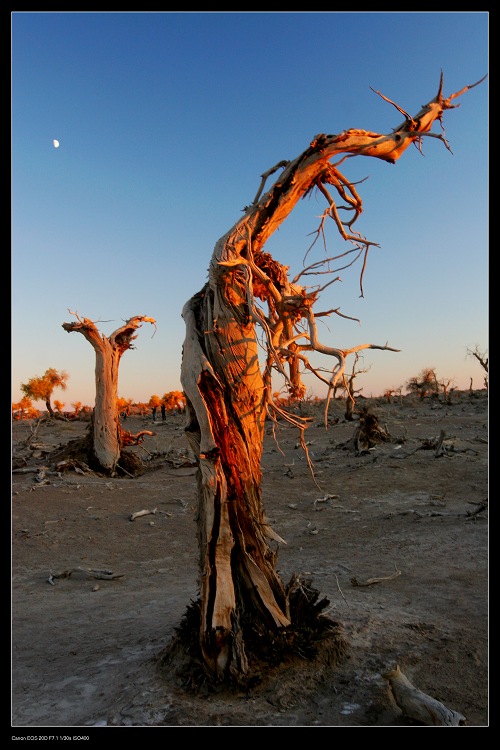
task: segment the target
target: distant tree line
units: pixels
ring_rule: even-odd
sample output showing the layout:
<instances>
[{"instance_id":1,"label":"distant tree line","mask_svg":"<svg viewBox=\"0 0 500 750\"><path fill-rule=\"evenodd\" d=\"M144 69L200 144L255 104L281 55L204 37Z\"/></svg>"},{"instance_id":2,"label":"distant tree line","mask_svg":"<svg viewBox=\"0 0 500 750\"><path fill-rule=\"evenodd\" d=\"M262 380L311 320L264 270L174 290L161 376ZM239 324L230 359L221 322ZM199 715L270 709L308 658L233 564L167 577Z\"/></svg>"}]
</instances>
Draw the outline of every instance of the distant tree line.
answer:
<instances>
[{"instance_id":1,"label":"distant tree line","mask_svg":"<svg viewBox=\"0 0 500 750\"><path fill-rule=\"evenodd\" d=\"M33 406L33 402L43 400L50 417L71 419L88 418L93 408L78 401L71 403L72 411L63 410L66 404L56 399L51 403L53 392L56 388L66 389L69 377L68 373L50 368L41 376L34 376L26 383L20 385L21 391L25 394L20 401L12 403L12 416L14 420L38 418L41 412ZM427 367L406 381L404 386L386 388L382 397L389 403L402 398L404 389L409 394L414 394L420 399L442 397L448 404L456 390L453 379L438 378L435 368ZM155 409L169 414L184 412L186 407L186 397L183 391L174 390L164 393L161 397L155 394L146 402L135 402L130 398L126 399L121 396L117 401L117 408L122 417L138 416L146 417ZM363 389L354 387L355 380L360 375L367 373L369 369L359 369L361 357L356 353L351 372L347 374L344 382L337 384L332 394L332 398L346 400L345 416L346 420L352 420L355 412L356 397L361 395ZM488 354L475 345L475 349L467 349L467 357L476 360L484 370L483 388L488 389ZM276 403L281 406L288 406L289 396L276 392L272 395ZM322 401L319 397L306 394L303 400L305 406ZM468 391L473 392L473 380L471 377Z\"/></svg>"}]
</instances>

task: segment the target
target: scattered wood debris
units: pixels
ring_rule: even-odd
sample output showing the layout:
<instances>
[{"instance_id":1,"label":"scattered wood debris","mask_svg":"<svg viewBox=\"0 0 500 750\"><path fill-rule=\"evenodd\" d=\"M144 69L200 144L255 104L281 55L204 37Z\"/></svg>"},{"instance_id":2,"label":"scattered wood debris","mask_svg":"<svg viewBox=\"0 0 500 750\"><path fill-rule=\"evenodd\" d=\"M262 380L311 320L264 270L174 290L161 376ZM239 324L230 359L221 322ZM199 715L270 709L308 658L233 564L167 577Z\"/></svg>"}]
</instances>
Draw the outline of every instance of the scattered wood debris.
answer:
<instances>
[{"instance_id":1,"label":"scattered wood debris","mask_svg":"<svg viewBox=\"0 0 500 750\"><path fill-rule=\"evenodd\" d=\"M24 440L20 441L20 445L25 446L23 447L31 448L32 444L36 437L39 429L41 425L47 421L45 417L43 417L30 424L28 424L30 431L28 435Z\"/></svg>"},{"instance_id":2,"label":"scattered wood debris","mask_svg":"<svg viewBox=\"0 0 500 750\"><path fill-rule=\"evenodd\" d=\"M314 499L313 503L315 507L319 503L326 503L331 505L330 501L335 499L339 499L341 497L337 494L327 494L323 496L324 497Z\"/></svg>"},{"instance_id":3,"label":"scattered wood debris","mask_svg":"<svg viewBox=\"0 0 500 750\"><path fill-rule=\"evenodd\" d=\"M451 458L460 453L471 453L478 456L478 451L466 444L472 441L460 440L452 436L448 438L442 429L438 438L428 438L421 440L420 444L412 450L406 453L400 454L395 458L406 458L413 455L420 450L430 450L434 451L434 458L444 457Z\"/></svg>"},{"instance_id":4,"label":"scattered wood debris","mask_svg":"<svg viewBox=\"0 0 500 750\"><path fill-rule=\"evenodd\" d=\"M94 473L85 462L74 459L69 459L58 462L55 467L58 472L67 471L73 469L77 473L82 475Z\"/></svg>"}]
</instances>

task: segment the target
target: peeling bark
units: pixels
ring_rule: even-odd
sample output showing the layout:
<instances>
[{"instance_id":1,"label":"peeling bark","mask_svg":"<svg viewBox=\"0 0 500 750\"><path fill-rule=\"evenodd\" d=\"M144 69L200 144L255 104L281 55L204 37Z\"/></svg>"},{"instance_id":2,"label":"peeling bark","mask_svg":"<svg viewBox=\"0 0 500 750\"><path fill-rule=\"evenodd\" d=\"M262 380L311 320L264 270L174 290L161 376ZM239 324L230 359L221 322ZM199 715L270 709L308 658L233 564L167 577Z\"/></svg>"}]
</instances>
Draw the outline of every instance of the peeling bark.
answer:
<instances>
[{"instance_id":1,"label":"peeling bark","mask_svg":"<svg viewBox=\"0 0 500 750\"><path fill-rule=\"evenodd\" d=\"M399 351L387 345L363 344L343 350L321 344L317 334L316 319L340 311L312 312L323 287L308 288L299 284L301 276L330 272L333 257L310 266L290 281L287 268L262 251L266 241L291 212L299 200L316 187L328 202L317 236L321 236L325 219L332 218L342 238L352 246L349 252L361 261L360 290L369 248L374 244L352 229L363 208L355 187L337 169L348 156L370 156L394 164L412 143L421 148L423 136L438 138L450 149L444 137L430 132L435 120L440 121L444 112L457 106L451 102L475 84L444 99L442 75L437 96L412 117L391 101L406 120L388 135L353 129L334 135L317 135L306 150L292 162L281 162L264 174L254 202L245 209L244 216L217 242L212 256L207 284L184 305L183 313L186 329L180 378L187 398L187 436L198 463L198 534L200 558L200 648L206 672L219 681L249 671L242 621L249 618L262 625L271 641L275 632L294 626L294 614L275 566L278 552L269 546L261 487L261 462L265 418L283 417L304 433L305 421L280 409L272 400L271 381L273 372L283 375L290 397L299 400L306 394L300 371L306 368L329 386L330 394L341 381L349 392L345 371L346 357L365 348ZM305 354L311 350L334 358L335 363L329 380L312 367ZM326 186L334 186L351 219L344 223ZM266 344L266 360L261 372L257 331L263 332ZM267 177L282 167L283 171L268 192L261 196ZM333 157L342 157L334 166L329 162Z\"/></svg>"}]
</instances>

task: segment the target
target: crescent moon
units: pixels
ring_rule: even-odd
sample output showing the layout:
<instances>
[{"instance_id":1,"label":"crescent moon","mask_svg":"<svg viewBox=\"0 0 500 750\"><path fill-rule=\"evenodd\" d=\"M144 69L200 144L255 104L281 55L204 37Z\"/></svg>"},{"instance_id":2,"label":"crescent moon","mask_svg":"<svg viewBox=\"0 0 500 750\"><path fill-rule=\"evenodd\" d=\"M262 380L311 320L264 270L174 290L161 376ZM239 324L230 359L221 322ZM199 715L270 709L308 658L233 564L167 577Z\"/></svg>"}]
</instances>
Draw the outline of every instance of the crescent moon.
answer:
<instances>
[{"instance_id":1,"label":"crescent moon","mask_svg":"<svg viewBox=\"0 0 500 750\"><path fill-rule=\"evenodd\" d=\"M55 139L53 141L53 146L56 148L58 148L60 145L59 141Z\"/></svg>"}]
</instances>

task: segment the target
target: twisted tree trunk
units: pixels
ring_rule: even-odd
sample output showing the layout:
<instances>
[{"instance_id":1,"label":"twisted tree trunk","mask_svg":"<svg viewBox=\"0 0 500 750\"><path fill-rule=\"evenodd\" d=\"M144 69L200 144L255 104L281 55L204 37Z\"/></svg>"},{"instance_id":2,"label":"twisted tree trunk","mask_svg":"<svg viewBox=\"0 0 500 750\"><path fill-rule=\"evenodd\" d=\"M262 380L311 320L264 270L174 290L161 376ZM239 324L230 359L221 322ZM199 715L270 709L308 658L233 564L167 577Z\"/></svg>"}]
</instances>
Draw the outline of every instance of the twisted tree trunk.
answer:
<instances>
[{"instance_id":1,"label":"twisted tree trunk","mask_svg":"<svg viewBox=\"0 0 500 750\"><path fill-rule=\"evenodd\" d=\"M288 278L288 269L262 250L265 243L303 197L316 186L328 203L317 235L327 217L333 218L341 235L364 262L371 242L351 230L363 207L354 187L329 160L343 154L371 156L394 164L412 142L420 146L424 135L440 139L449 148L443 136L430 133L432 126L452 104L453 99L473 87L469 86L445 99L442 94L442 75L437 96L413 118L394 104L406 120L388 135L350 129L338 135L317 135L306 150L292 162L282 162L262 176L261 188L241 219L217 242L212 256L207 284L185 304L183 311L186 329L180 378L187 398L187 435L198 462L198 523L200 583L199 648L206 673L217 681L242 676L249 670L246 642L249 622L272 643L278 632L295 626L298 620L291 603L291 588L284 585L276 571L277 552L270 540L279 539L267 523L262 501L261 468L265 418L281 415L303 432L306 421L284 412L272 401L271 378L274 370L284 375L291 398L300 399L305 393L300 367L309 369L333 389L342 378L346 389L345 357L366 348L398 350L366 343L343 351L319 343L315 319L338 311L312 312L321 288L309 289ZM328 382L310 364L303 351L315 351L336 358L331 378ZM333 185L352 218L343 223L326 185ZM261 373L257 329L263 331L267 343L266 360ZM283 172L268 192L260 197L267 177L281 167ZM318 263L301 273L316 272ZM259 305L259 300L267 305L267 313Z\"/></svg>"},{"instance_id":2,"label":"twisted tree trunk","mask_svg":"<svg viewBox=\"0 0 500 750\"><path fill-rule=\"evenodd\" d=\"M118 403L118 379L119 363L124 352L133 347L132 342L138 335L134 333L145 321L154 325L156 321L151 317L135 316L127 320L125 324L113 332L109 338L99 333L94 322L85 318L81 319L74 313L77 318L77 322L65 323L61 326L68 332L78 331L90 342L96 353L95 375L96 397L91 426L92 436L90 451L95 465L101 470L110 475L114 474L120 457L123 443L122 438L123 431L120 425Z\"/></svg>"}]
</instances>

